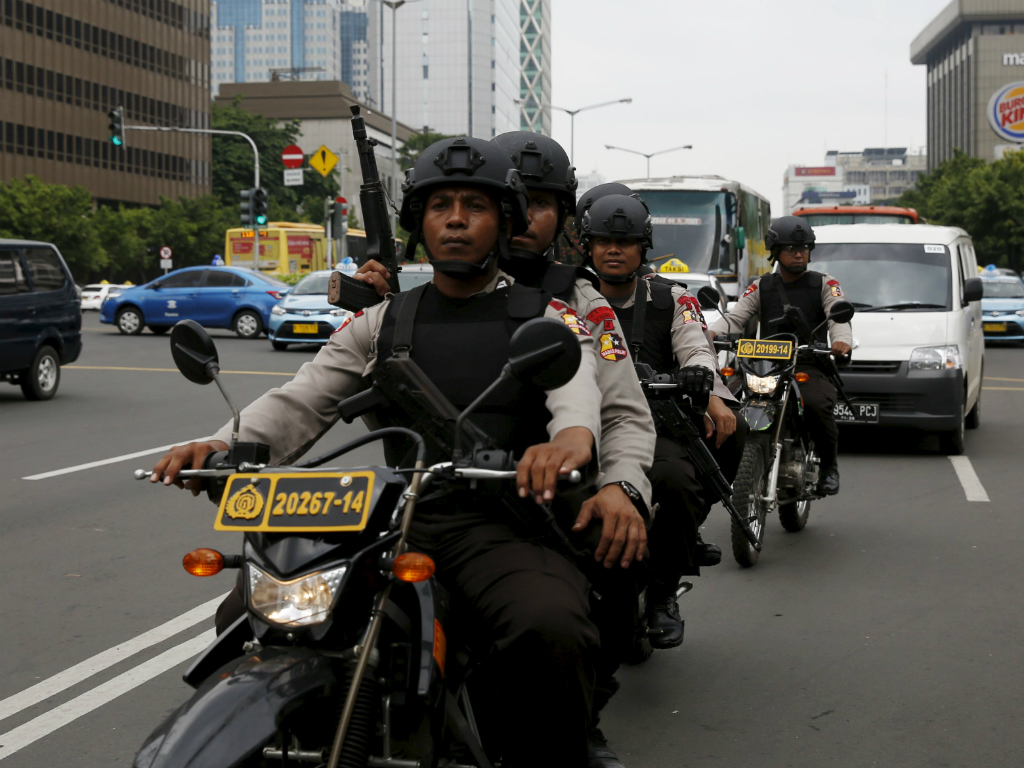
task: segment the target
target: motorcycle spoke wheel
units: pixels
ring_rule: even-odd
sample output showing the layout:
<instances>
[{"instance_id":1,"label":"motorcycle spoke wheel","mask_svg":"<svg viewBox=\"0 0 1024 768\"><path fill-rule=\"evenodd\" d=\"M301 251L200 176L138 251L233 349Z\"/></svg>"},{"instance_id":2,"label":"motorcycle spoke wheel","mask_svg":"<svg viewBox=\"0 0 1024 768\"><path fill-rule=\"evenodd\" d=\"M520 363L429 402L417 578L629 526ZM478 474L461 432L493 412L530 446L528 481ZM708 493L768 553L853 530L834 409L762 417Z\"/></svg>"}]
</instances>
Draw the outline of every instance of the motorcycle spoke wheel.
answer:
<instances>
[{"instance_id":1,"label":"motorcycle spoke wheel","mask_svg":"<svg viewBox=\"0 0 1024 768\"><path fill-rule=\"evenodd\" d=\"M749 526L754 532L759 543L763 544L767 505L762 499L767 481L763 446L757 441L747 441L734 484L733 501L740 514L747 518ZM757 562L760 553L751 545L743 531L736 522L732 520L731 529L731 541L734 558L740 566L747 568L752 566Z\"/></svg>"}]
</instances>

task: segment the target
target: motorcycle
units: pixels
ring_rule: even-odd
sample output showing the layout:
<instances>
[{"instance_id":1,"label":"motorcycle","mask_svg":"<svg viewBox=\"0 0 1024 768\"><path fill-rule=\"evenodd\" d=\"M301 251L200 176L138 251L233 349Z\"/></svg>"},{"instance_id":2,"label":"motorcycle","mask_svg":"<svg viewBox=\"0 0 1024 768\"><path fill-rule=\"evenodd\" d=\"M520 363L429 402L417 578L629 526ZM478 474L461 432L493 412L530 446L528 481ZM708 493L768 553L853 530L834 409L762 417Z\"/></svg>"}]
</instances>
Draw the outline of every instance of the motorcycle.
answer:
<instances>
[{"instance_id":1,"label":"motorcycle","mask_svg":"<svg viewBox=\"0 0 1024 768\"><path fill-rule=\"evenodd\" d=\"M576 372L580 358L579 342L567 327L554 320L538 318L523 324L510 341L510 358L501 375L479 399L459 414L428 382L403 381L402 400L423 403L440 397L417 423L431 434L402 427L379 428L319 457L293 466L269 466L269 446L238 441L240 415L220 380L217 350L210 336L194 321L180 321L171 332L171 350L179 370L194 383L217 383L234 416L230 451L210 454L201 469L181 470L181 479L202 478L218 507L213 528L245 534L242 555L225 555L208 547L192 551L183 560L188 573L206 577L236 568L247 611L216 638L183 675L196 693L151 733L134 759L134 768L316 766L359 768L490 768L494 765L480 740L470 692L475 662L471 649L460 640L459 620L428 556L407 550L406 540L418 501L436 482L501 490L516 477L513 456L491 446L467 417L492 389L511 377L548 390L565 385ZM415 445L416 463L409 470L386 466L348 467L331 464L359 446L397 438ZM339 410L347 422L374 408L389 390L375 387L340 403ZM425 466L426 444L454 436L453 460ZM535 505L538 520L551 522L548 508ZM459 440L472 440L472 452L463 455ZM576 470L564 482L580 484L584 478ZM136 470L135 479L148 479L149 470Z\"/></svg>"},{"instance_id":2,"label":"motorcycle","mask_svg":"<svg viewBox=\"0 0 1024 768\"><path fill-rule=\"evenodd\" d=\"M729 339L715 342L717 348L734 350L741 374L743 399L740 412L750 429L733 486L733 500L757 541L757 547L735 518L732 522L731 541L734 559L743 567L753 567L759 557L767 517L777 511L783 528L790 532L799 532L806 526L812 501L823 498L816 494L820 461L807 430L799 385L807 379L806 374L796 372L798 360L817 359L825 365L840 395L847 400L829 345L820 343L800 344L796 334L780 333L760 339ZM852 319L854 308L846 301L834 305L827 320L807 336L812 339L826 322L847 323Z\"/></svg>"}]
</instances>

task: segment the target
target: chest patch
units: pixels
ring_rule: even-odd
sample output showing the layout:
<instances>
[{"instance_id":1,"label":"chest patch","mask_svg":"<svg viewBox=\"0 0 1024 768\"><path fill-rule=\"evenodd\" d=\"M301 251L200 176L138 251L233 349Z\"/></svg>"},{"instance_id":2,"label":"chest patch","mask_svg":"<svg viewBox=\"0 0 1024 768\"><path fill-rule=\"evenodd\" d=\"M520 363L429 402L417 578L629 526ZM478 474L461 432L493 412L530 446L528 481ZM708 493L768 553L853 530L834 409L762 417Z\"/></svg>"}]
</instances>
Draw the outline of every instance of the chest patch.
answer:
<instances>
[{"instance_id":1,"label":"chest patch","mask_svg":"<svg viewBox=\"0 0 1024 768\"><path fill-rule=\"evenodd\" d=\"M600 345L600 356L606 360L616 362L627 356L627 351L620 336L614 333L604 333L599 337Z\"/></svg>"}]
</instances>

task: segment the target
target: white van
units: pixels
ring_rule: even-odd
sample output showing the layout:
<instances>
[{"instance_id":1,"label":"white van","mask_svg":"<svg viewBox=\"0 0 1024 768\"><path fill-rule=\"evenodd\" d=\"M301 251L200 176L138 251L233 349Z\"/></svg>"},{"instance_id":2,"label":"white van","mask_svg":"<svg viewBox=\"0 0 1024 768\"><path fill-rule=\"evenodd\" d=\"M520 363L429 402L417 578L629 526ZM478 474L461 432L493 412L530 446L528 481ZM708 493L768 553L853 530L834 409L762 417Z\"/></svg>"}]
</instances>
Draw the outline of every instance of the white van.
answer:
<instances>
[{"instance_id":1,"label":"white van","mask_svg":"<svg viewBox=\"0 0 1024 768\"><path fill-rule=\"evenodd\" d=\"M852 323L856 347L851 365L842 372L847 394L857 407L854 413L841 404L836 408L838 421L910 427L939 433L943 451L958 455L964 450L964 429L978 427L984 366L984 344L981 309L982 286L978 274L975 252L970 236L963 229L928 225L863 224L814 227L816 246L811 255L810 269L829 273L839 280L844 297L858 309Z\"/></svg>"}]
</instances>

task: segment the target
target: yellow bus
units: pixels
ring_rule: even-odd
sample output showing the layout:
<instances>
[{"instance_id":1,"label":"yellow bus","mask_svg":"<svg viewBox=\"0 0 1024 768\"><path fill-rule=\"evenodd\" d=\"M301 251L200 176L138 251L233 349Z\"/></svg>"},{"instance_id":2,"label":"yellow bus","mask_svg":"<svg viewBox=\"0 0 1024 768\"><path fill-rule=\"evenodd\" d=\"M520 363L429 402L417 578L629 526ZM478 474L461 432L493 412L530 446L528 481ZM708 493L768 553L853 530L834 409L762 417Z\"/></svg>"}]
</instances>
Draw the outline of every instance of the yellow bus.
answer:
<instances>
[{"instance_id":1,"label":"yellow bus","mask_svg":"<svg viewBox=\"0 0 1024 768\"><path fill-rule=\"evenodd\" d=\"M327 257L327 244L324 226L319 225L287 222L269 222L265 229L259 230L259 264L253 262L254 233L252 229L239 227L227 230L224 251L225 265L251 268L273 274L302 274L330 268ZM346 254L358 263L366 257L366 235L364 230L349 228L346 237ZM396 241L399 259L402 255L402 242ZM343 254L334 253L333 257L335 262L339 261Z\"/></svg>"}]
</instances>

